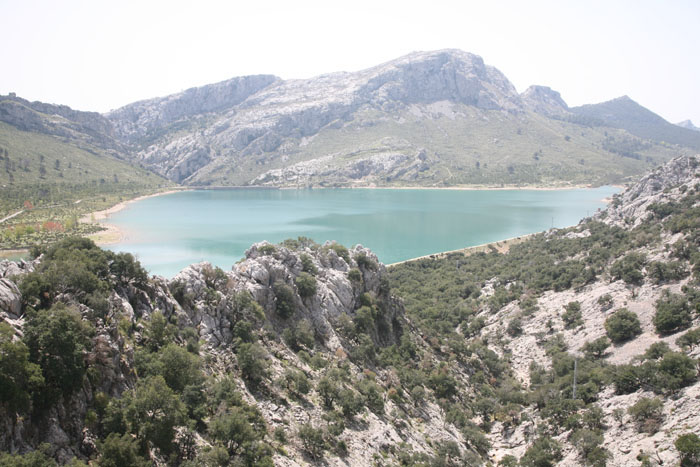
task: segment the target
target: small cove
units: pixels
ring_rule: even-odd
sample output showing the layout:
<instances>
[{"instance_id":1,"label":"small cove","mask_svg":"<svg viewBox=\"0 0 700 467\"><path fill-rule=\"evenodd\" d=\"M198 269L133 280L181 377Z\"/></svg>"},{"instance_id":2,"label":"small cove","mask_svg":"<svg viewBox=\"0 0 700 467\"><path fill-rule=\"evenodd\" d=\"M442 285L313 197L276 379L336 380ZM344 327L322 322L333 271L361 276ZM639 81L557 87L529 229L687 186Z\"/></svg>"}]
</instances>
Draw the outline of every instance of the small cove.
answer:
<instances>
[{"instance_id":1,"label":"small cove","mask_svg":"<svg viewBox=\"0 0 700 467\"><path fill-rule=\"evenodd\" d=\"M151 273L171 277L190 263L208 261L227 270L242 257L251 244L264 240L276 243L288 238L307 236L320 243L335 240L349 247L359 243L372 249L381 261L388 264L425 255L501 240L557 227L569 226L605 207L604 199L620 190L614 186L590 189L542 190L344 189L300 190L266 190L252 189L184 191L140 200L111 215L108 221L127 234L122 242L108 247L114 250L134 253Z\"/></svg>"}]
</instances>

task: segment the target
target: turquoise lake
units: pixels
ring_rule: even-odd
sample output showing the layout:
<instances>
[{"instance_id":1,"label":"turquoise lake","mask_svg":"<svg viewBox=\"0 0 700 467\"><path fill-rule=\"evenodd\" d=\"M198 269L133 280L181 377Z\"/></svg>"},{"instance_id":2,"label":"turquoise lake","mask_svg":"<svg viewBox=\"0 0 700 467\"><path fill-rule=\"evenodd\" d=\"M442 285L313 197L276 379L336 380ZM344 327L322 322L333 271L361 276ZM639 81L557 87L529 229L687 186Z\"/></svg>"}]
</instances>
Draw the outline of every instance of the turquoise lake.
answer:
<instances>
[{"instance_id":1,"label":"turquoise lake","mask_svg":"<svg viewBox=\"0 0 700 467\"><path fill-rule=\"evenodd\" d=\"M472 246L545 230L551 227L571 226L605 206L604 199L620 190L612 186L589 189L551 190L328 189L316 190L273 190L251 189L186 191L141 200L112 215L108 221L125 231L125 240L109 249L134 253L150 273L171 277L187 265L206 260L228 271L253 243L265 240L276 243L288 238L307 236L320 243L335 240L349 247L358 243L370 248L387 264L434 253Z\"/></svg>"}]
</instances>

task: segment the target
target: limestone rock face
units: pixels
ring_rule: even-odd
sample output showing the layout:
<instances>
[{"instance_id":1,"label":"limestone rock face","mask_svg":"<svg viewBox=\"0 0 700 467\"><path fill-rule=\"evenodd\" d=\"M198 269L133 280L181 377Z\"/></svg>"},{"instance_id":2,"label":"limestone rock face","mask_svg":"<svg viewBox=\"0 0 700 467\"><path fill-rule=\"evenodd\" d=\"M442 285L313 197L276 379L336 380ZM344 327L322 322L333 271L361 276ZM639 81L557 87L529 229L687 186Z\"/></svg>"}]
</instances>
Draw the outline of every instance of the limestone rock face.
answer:
<instances>
[{"instance_id":1,"label":"limestone rock face","mask_svg":"<svg viewBox=\"0 0 700 467\"><path fill-rule=\"evenodd\" d=\"M294 304L296 311L291 321L307 320L312 323L316 333L326 339L325 345L333 351L342 346L333 325L342 313L353 316L361 294L370 294L384 305L385 321L389 323L397 323L402 316L402 307L390 298L382 280L385 274L385 268L371 251L359 245L349 251L349 263L327 245L315 248L306 248L296 251L282 246L262 242L253 245L246 253L246 257L225 274L226 280L213 281L214 268L207 262L190 265L175 276L169 284L182 284L184 296L189 297L189 306L178 306L177 313L186 318L188 324L198 329L203 339L214 346L231 344L231 296L241 292L248 292L262 308L270 322L280 331L289 325L289 320L281 319L276 313L277 301L274 288L279 284L283 284L295 291ZM316 290L313 295L302 297L295 282L304 269L300 258L302 254L310 256L317 270L315 274ZM402 329L397 325L388 334L376 335L377 340L385 344L397 342ZM360 283L351 281L347 271L356 267L362 276ZM373 267L358 266L356 258L362 255Z\"/></svg>"},{"instance_id":2,"label":"limestone rock face","mask_svg":"<svg viewBox=\"0 0 700 467\"><path fill-rule=\"evenodd\" d=\"M620 226L637 226L653 214L648 210L649 206L655 203L666 203L670 201L679 199L682 195L687 186L694 186L700 171L700 161L698 156L682 156L676 158L645 176L614 199L610 207L596 216L607 223ZM686 185L685 189L680 187Z\"/></svg>"},{"instance_id":3,"label":"limestone rock face","mask_svg":"<svg viewBox=\"0 0 700 467\"><path fill-rule=\"evenodd\" d=\"M545 86L532 85L521 94L524 105L533 111L548 116L562 116L569 113L568 106L561 97L560 93Z\"/></svg>"},{"instance_id":4,"label":"limestone rock face","mask_svg":"<svg viewBox=\"0 0 700 467\"><path fill-rule=\"evenodd\" d=\"M165 176L179 182L194 183L236 158L284 153L305 138L313 137L326 127L341 128L360 110L390 114L413 105L425 105L442 102L461 104L484 110L498 110L517 113L525 109L514 87L500 71L483 63L481 57L458 50L441 50L432 52L416 52L372 68L353 73L339 72L302 80L284 80L269 75L249 76L188 90L171 96L134 103L106 114L121 140L137 146L137 159ZM207 117L206 125L199 125L199 121ZM171 129L185 130L169 135Z\"/></svg>"}]
</instances>

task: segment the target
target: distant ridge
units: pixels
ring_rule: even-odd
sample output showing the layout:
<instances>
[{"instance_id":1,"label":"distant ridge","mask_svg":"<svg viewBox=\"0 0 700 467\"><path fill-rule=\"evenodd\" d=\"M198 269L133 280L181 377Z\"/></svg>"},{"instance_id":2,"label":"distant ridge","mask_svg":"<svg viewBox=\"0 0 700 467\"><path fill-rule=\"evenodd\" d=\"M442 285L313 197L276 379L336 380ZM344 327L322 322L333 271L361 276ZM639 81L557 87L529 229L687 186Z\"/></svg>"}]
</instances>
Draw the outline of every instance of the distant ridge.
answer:
<instances>
[{"instance_id":1,"label":"distant ridge","mask_svg":"<svg viewBox=\"0 0 700 467\"><path fill-rule=\"evenodd\" d=\"M676 144L700 150L700 134L679 126L671 124L658 115L645 108L626 95L612 100L597 104L586 105L570 109L575 115L596 119L605 125L626 130L632 134L642 138Z\"/></svg>"}]
</instances>

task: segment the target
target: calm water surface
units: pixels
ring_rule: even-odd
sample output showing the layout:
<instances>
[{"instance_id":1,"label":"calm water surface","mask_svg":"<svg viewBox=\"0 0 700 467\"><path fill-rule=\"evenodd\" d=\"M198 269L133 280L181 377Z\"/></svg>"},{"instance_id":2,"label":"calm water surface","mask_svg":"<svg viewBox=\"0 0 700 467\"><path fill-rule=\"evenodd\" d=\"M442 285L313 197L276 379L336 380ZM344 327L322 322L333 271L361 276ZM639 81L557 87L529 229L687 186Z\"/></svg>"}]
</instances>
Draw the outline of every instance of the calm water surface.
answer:
<instances>
[{"instance_id":1,"label":"calm water surface","mask_svg":"<svg viewBox=\"0 0 700 467\"><path fill-rule=\"evenodd\" d=\"M387 264L428 254L476 245L545 230L553 226L562 227L573 225L605 205L603 200L619 190L613 187L548 191L528 190L445 190L375 189L271 190L246 189L186 191L145 199L131 204L124 210L112 215L109 221L126 231L126 241L110 247L114 250L134 253L151 273L170 277L189 264L205 260L226 269L231 267L253 243L265 240L276 243L288 238L307 236L320 243L332 239L349 246L359 243L370 248Z\"/></svg>"}]
</instances>

